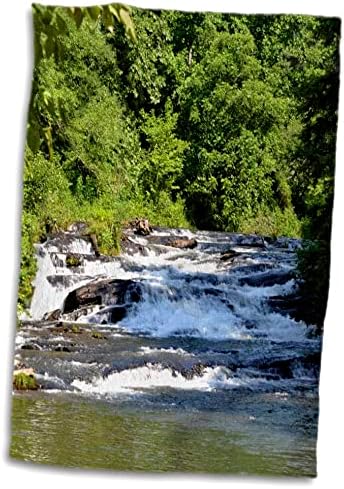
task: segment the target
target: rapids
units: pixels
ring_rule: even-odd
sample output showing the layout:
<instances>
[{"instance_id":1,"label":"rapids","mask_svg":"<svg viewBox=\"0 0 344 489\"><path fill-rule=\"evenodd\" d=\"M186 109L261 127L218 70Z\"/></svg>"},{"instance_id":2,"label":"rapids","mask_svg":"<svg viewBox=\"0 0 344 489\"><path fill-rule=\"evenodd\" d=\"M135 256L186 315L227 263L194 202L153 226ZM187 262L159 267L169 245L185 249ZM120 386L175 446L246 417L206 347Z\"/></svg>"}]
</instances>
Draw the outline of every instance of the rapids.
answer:
<instances>
[{"instance_id":1,"label":"rapids","mask_svg":"<svg viewBox=\"0 0 344 489\"><path fill-rule=\"evenodd\" d=\"M307 461L304 472L313 474L318 412L318 389L321 343L312 326L292 318L288 313L272 308L270 299L287 297L298 292L295 276L296 250L302 245L298 239L279 238L274 241L251 235L158 228L145 238L127 230L127 242L132 247L117 257L96 256L89 240L74 230L54 236L36 247L38 265L30 311L22 320L23 325L16 335L16 360L35 369L42 393L113 403L118 409L210 413L222 413L223 429L229 418L241 414L247 422L254 422L261 432L271 430L277 449L281 433L287 434L296 445L301 439ZM96 286L110 278L135 287L136 300L126 291L121 301L102 289L101 297L71 311L64 311L67 297L84 286ZM181 249L169 246L168 239L180 237L197 240L197 246L192 249ZM67 266L67 256L73 254L80 259L78 266ZM57 309L59 318L53 320L47 316Z\"/></svg>"}]
</instances>

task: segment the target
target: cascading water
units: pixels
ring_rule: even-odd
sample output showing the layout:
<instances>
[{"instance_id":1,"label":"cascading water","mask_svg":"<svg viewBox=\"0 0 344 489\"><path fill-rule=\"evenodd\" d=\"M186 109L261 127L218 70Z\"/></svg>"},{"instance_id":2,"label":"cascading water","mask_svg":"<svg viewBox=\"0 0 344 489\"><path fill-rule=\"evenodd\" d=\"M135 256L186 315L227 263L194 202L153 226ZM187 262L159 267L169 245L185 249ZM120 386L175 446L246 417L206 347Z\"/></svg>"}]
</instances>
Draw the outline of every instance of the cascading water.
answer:
<instances>
[{"instance_id":1,"label":"cascading water","mask_svg":"<svg viewBox=\"0 0 344 489\"><path fill-rule=\"evenodd\" d=\"M17 336L16 360L33 368L44 391L50 394L104 399L120 406L140 406L144 409L171 409L175 405L194 412L222 412L225 420L238 409L247 414L248 406L254 406L246 419L258 421L264 405L267 413L279 413L282 408L287 410L283 418L271 418L272 425L283 431L296 430L296 437L306 428L300 422L300 416L309 415L313 421L305 426L310 434L311 450L315 447L320 352L321 343L312 326L293 319L286 309L282 311L272 306L273 300L280 301L298 292L295 274L296 250L300 245L300 240L281 238L269 243L259 236L174 229L157 229L148 236L136 236L132 231L127 237L132 250L115 257L96 256L90 241L85 237L69 232L58 235L37 246L38 269L30 312ZM177 248L169 245L173 239L196 240L197 245L190 248ZM78 265L68 267L68 255L78 256ZM55 311L58 317L48 317Z\"/></svg>"}]
</instances>

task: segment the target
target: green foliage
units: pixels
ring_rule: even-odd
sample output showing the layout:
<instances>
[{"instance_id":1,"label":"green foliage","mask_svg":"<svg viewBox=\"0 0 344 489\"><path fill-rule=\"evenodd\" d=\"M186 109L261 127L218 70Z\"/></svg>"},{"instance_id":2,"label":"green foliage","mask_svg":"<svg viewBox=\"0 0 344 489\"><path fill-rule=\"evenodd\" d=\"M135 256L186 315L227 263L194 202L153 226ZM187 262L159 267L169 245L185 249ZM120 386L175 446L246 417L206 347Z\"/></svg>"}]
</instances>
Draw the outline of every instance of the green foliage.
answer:
<instances>
[{"instance_id":1,"label":"green foliage","mask_svg":"<svg viewBox=\"0 0 344 489\"><path fill-rule=\"evenodd\" d=\"M94 331L91 333L91 337L95 339L106 339L106 336L102 333L98 331Z\"/></svg>"},{"instance_id":2,"label":"green foliage","mask_svg":"<svg viewBox=\"0 0 344 489\"><path fill-rule=\"evenodd\" d=\"M79 256L75 255L67 255L66 260L66 265L68 268L73 267L77 267L81 265L81 260Z\"/></svg>"},{"instance_id":3,"label":"green foliage","mask_svg":"<svg viewBox=\"0 0 344 489\"><path fill-rule=\"evenodd\" d=\"M22 312L29 304L29 300L31 297L33 290L32 281L36 273L37 267L36 261L34 257L34 244L39 240L40 232L40 223L38 217L23 210L21 225L21 230L22 234L21 241L21 254L19 278L18 301L18 312Z\"/></svg>"},{"instance_id":4,"label":"green foliage","mask_svg":"<svg viewBox=\"0 0 344 489\"><path fill-rule=\"evenodd\" d=\"M82 330L78 324L73 324L70 329L70 331L74 334L78 334L82 333Z\"/></svg>"},{"instance_id":5,"label":"green foliage","mask_svg":"<svg viewBox=\"0 0 344 489\"><path fill-rule=\"evenodd\" d=\"M272 211L269 209L259 211L255 216L248 219L242 226L241 231L250 234L254 233L265 236L278 237L278 236L301 237L301 224L295 213L292 209L288 209L282 210L277 207Z\"/></svg>"},{"instance_id":6,"label":"green foliage","mask_svg":"<svg viewBox=\"0 0 344 489\"><path fill-rule=\"evenodd\" d=\"M154 225L179 226L277 235L300 236L329 242L331 223L337 116L340 20L298 15L257 16L144 10L113 4L93 7L47 7L34 4L35 64L29 113L25 159L21 265L18 303L21 309L27 306L35 273L34 243L78 220L87 221L90 233L95 235L101 254L117 254L120 249L121 229L124 223L138 216L146 217ZM307 266L299 267L308 277Z\"/></svg>"},{"instance_id":7,"label":"green foliage","mask_svg":"<svg viewBox=\"0 0 344 489\"><path fill-rule=\"evenodd\" d=\"M180 189L177 184L177 179L182 176L183 168L183 159L184 153L188 146L187 142L178 139L174 133L177 122L178 114L172 112L172 106L169 102L165 108L164 116L156 117L153 113L149 115L143 114L143 121L141 129L145 137L145 144L149 147L144 153L139 178L140 183L148 199L158 202L161 192L175 194Z\"/></svg>"},{"instance_id":8,"label":"green foliage","mask_svg":"<svg viewBox=\"0 0 344 489\"><path fill-rule=\"evenodd\" d=\"M32 375L27 374L23 372L21 372L14 375L13 381L13 385L14 389L19 390L37 390L39 386L38 385L36 380L34 376Z\"/></svg>"},{"instance_id":9,"label":"green foliage","mask_svg":"<svg viewBox=\"0 0 344 489\"><path fill-rule=\"evenodd\" d=\"M315 325L316 324L321 331L322 329L325 315L328 296L329 284L330 247L329 242L323 241L313 241L304 246L298 253L298 272L299 276L302 280L301 291L306 299L307 314L312 317Z\"/></svg>"}]
</instances>

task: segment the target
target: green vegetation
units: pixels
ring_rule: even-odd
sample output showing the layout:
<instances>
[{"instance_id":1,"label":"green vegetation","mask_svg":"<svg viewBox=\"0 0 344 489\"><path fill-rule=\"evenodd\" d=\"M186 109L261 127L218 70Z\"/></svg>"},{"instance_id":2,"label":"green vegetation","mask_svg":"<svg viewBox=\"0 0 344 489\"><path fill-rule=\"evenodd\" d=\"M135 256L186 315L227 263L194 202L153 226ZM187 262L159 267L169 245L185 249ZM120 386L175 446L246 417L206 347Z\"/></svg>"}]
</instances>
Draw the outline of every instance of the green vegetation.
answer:
<instances>
[{"instance_id":1,"label":"green vegetation","mask_svg":"<svg viewBox=\"0 0 344 489\"><path fill-rule=\"evenodd\" d=\"M77 267L81 265L81 259L79 256L75 255L67 255L66 260L66 266L69 267Z\"/></svg>"},{"instance_id":2,"label":"green vegetation","mask_svg":"<svg viewBox=\"0 0 344 489\"><path fill-rule=\"evenodd\" d=\"M36 390L38 389L38 385L36 380L34 376L32 375L27 374L23 372L21 372L14 375L13 381L13 385L14 389L19 390Z\"/></svg>"},{"instance_id":3,"label":"green vegetation","mask_svg":"<svg viewBox=\"0 0 344 489\"><path fill-rule=\"evenodd\" d=\"M77 220L85 221L96 238L101 253L118 254L122 224L140 215L148 218L153 225L194 226L198 228L259 233L274 236L280 235L301 236L326 242L327 252L318 255L323 267L328 270L335 155L339 74L340 19L295 15L240 15L139 10L114 4L102 7L78 8L34 6L35 62L25 156L21 270L18 306L25 307L31 294L31 281L35 273L33 243ZM303 259L299 267L306 279L313 273Z\"/></svg>"},{"instance_id":4,"label":"green vegetation","mask_svg":"<svg viewBox=\"0 0 344 489\"><path fill-rule=\"evenodd\" d=\"M79 325L75 324L73 324L70 329L71 332L75 334L79 334L82 333L82 330Z\"/></svg>"},{"instance_id":5,"label":"green vegetation","mask_svg":"<svg viewBox=\"0 0 344 489\"><path fill-rule=\"evenodd\" d=\"M91 333L91 337L95 339L106 339L106 337L103 333L96 331L94 331Z\"/></svg>"}]
</instances>

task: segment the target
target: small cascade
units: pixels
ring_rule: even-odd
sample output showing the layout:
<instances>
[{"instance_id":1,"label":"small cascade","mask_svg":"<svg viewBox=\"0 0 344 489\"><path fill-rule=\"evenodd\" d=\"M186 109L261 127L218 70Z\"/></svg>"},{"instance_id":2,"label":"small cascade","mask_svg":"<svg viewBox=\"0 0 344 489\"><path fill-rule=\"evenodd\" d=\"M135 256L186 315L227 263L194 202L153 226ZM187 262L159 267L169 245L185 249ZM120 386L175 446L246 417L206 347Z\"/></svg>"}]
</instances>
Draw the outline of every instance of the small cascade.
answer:
<instances>
[{"instance_id":1,"label":"small cascade","mask_svg":"<svg viewBox=\"0 0 344 489\"><path fill-rule=\"evenodd\" d=\"M166 389L173 390L178 399L186 392L212 393L213 397L224 391L276 392L286 396L300 391L316 396L321 342L314 334L313 327L291 317L286 310L275 310L272 305L298 294L295 276L296 251L301 245L300 240L283 238L268 242L261 236L158 228L145 237L128 232L127 249L118 258L95 255L91 240L74 229L57 235L36 246L38 267L29 317L17 337L17 355L25 362L26 354L44 389L100 397L143 395L153 391L157 402L163 401Z\"/></svg>"}]
</instances>

